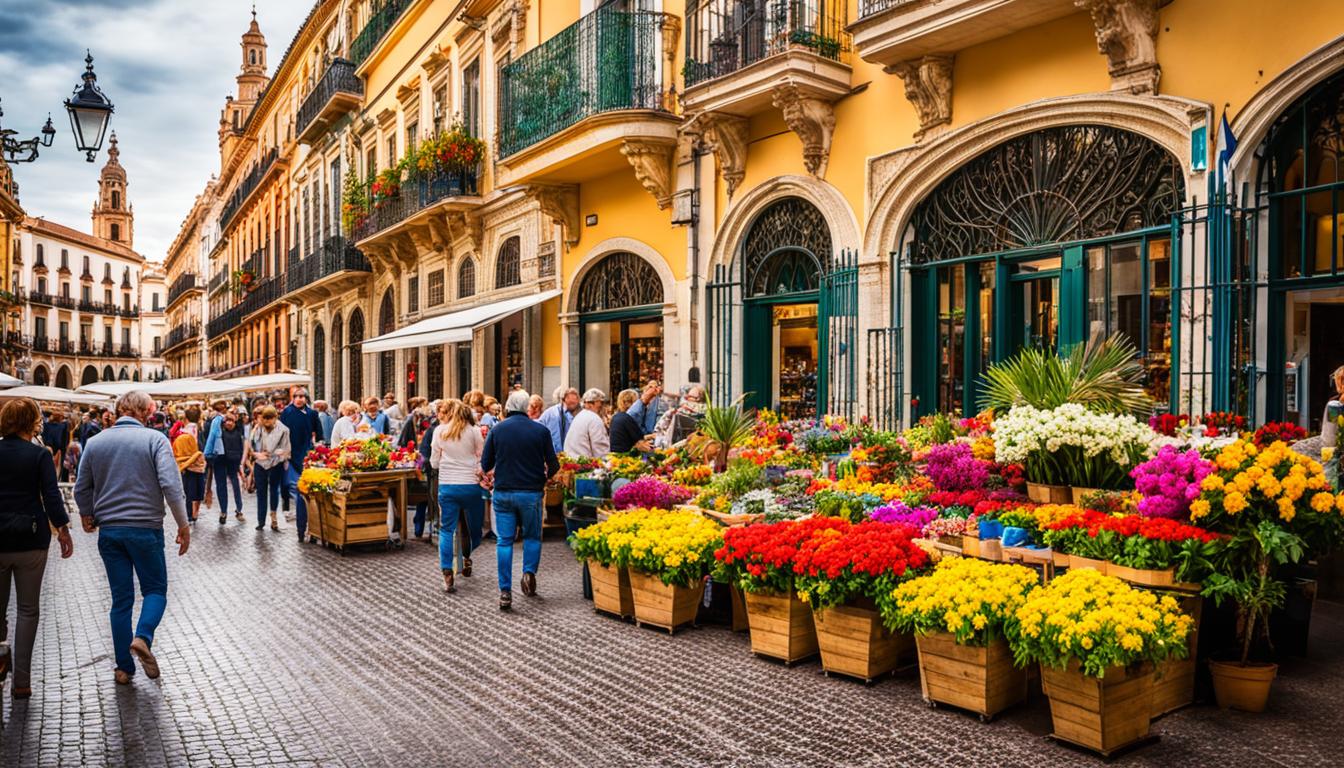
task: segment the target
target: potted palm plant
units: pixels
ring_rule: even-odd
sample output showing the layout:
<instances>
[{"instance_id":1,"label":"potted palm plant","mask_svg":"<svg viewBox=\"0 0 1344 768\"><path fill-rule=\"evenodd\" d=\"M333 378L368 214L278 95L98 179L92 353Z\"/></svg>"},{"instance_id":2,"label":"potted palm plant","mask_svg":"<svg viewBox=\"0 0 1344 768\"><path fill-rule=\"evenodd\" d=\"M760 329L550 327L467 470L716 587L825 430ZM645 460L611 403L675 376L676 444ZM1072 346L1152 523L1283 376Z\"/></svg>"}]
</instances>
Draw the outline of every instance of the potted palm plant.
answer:
<instances>
[{"instance_id":1,"label":"potted palm plant","mask_svg":"<svg viewBox=\"0 0 1344 768\"><path fill-rule=\"evenodd\" d=\"M699 426L699 430L716 450L715 457L715 472L722 472L727 466L729 453L733 448L746 442L754 433L756 421L754 414L747 413L742 406L746 395L742 394L726 406L721 407L712 405L707 406Z\"/></svg>"}]
</instances>

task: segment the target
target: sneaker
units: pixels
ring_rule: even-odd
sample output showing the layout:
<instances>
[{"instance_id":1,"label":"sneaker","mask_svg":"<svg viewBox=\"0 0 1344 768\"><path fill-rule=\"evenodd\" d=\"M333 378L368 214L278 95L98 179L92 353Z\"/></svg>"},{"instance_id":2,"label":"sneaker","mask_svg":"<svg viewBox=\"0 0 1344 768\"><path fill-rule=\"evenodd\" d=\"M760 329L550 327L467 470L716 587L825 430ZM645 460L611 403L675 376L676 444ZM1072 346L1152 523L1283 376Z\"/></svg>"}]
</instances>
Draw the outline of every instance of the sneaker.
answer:
<instances>
[{"instance_id":1,"label":"sneaker","mask_svg":"<svg viewBox=\"0 0 1344 768\"><path fill-rule=\"evenodd\" d=\"M499 609L502 611L507 611L511 610L512 604L512 595L511 591L505 590L506 591L501 591L499 599Z\"/></svg>"},{"instance_id":2,"label":"sneaker","mask_svg":"<svg viewBox=\"0 0 1344 768\"><path fill-rule=\"evenodd\" d=\"M131 651L138 659L148 679L157 679L160 673L157 661L151 651L147 642L141 637L136 637L132 642L130 646Z\"/></svg>"}]
</instances>

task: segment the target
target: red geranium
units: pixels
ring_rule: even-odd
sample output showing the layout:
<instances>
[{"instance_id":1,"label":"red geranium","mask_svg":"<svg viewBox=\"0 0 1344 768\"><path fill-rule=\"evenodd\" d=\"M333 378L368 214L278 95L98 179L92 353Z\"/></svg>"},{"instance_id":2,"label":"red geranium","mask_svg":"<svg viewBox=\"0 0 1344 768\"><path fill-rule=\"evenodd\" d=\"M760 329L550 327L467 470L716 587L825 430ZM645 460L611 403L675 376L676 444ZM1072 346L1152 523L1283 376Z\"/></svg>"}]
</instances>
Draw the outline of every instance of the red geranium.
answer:
<instances>
[{"instance_id":1,"label":"red geranium","mask_svg":"<svg viewBox=\"0 0 1344 768\"><path fill-rule=\"evenodd\" d=\"M927 496L927 503L935 506L946 507L958 506L973 507L978 503L988 498L988 494L981 490L969 490L965 491L934 491Z\"/></svg>"},{"instance_id":2,"label":"red geranium","mask_svg":"<svg viewBox=\"0 0 1344 768\"><path fill-rule=\"evenodd\" d=\"M1252 442L1259 448L1265 448L1278 441L1290 443L1306 438L1308 433L1305 429L1296 424L1289 422L1268 422L1255 431Z\"/></svg>"},{"instance_id":3,"label":"red geranium","mask_svg":"<svg viewBox=\"0 0 1344 768\"><path fill-rule=\"evenodd\" d=\"M724 546L714 554L721 565L722 575L748 592L788 593L792 591L794 565L801 543L823 530L847 528L850 524L842 518L815 517L802 520L762 523L724 530Z\"/></svg>"},{"instance_id":4,"label":"red geranium","mask_svg":"<svg viewBox=\"0 0 1344 768\"><path fill-rule=\"evenodd\" d=\"M793 565L795 585L801 599L818 609L838 605L863 597L876 601L887 596L902 579L925 568L930 562L929 554L911 541L919 533L909 526L868 520L858 524L820 530L801 543Z\"/></svg>"}]
</instances>

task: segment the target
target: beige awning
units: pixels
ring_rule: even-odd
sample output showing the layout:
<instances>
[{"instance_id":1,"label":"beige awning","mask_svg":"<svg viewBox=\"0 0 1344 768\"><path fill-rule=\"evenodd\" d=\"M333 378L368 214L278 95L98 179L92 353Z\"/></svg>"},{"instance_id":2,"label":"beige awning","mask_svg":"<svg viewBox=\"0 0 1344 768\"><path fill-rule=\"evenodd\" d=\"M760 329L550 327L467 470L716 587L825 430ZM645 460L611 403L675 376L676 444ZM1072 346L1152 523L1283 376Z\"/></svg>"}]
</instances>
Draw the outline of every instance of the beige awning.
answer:
<instances>
[{"instance_id":1,"label":"beige awning","mask_svg":"<svg viewBox=\"0 0 1344 768\"><path fill-rule=\"evenodd\" d=\"M522 310L527 309L560 295L561 291L557 289L501 301L425 319L406 327L363 342L361 351L368 353L414 348L457 342L470 342L475 329L491 324Z\"/></svg>"}]
</instances>

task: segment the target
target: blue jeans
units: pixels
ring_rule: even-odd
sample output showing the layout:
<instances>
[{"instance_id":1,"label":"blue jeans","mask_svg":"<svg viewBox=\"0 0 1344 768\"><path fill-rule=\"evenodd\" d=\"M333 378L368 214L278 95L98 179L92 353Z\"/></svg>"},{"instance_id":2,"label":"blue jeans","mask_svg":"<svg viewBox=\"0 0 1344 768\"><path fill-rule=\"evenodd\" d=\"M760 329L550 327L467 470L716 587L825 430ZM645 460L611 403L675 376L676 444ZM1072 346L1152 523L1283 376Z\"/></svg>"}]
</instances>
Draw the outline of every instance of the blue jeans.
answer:
<instances>
[{"instance_id":1,"label":"blue jeans","mask_svg":"<svg viewBox=\"0 0 1344 768\"><path fill-rule=\"evenodd\" d=\"M297 484L303 467L294 468L294 462L287 462L285 466L284 485L285 493L294 499L295 521L299 539L303 541L306 535L307 515L306 503L297 489Z\"/></svg>"},{"instance_id":2,"label":"blue jeans","mask_svg":"<svg viewBox=\"0 0 1344 768\"><path fill-rule=\"evenodd\" d=\"M269 511L278 507L281 488L285 481L285 465L281 464L266 470L257 463L253 468L257 505L257 522L259 526L265 525L267 516Z\"/></svg>"},{"instance_id":3,"label":"blue jeans","mask_svg":"<svg viewBox=\"0 0 1344 768\"><path fill-rule=\"evenodd\" d=\"M511 591L512 577L513 543L520 534L523 541L523 572L535 574L538 570L541 553L541 541L543 492L505 491L495 490L492 495L496 521L498 577L500 591Z\"/></svg>"},{"instance_id":4,"label":"blue jeans","mask_svg":"<svg viewBox=\"0 0 1344 768\"><path fill-rule=\"evenodd\" d=\"M130 647L133 637L140 637L152 646L155 631L163 616L166 605L167 576L164 549L164 534L162 528L141 528L122 526L106 526L99 529L98 548L107 573L112 599L111 609L109 614L117 669L133 674L135 669ZM131 625L132 613L135 601L135 579L139 580L143 600L139 619L133 634Z\"/></svg>"},{"instance_id":5,"label":"blue jeans","mask_svg":"<svg viewBox=\"0 0 1344 768\"><path fill-rule=\"evenodd\" d=\"M218 498L220 516L226 515L228 511L228 489L231 482L236 502L236 509L241 514L243 505L242 496L238 473L240 468L240 461L220 454L210 460L212 466L215 488L215 494Z\"/></svg>"},{"instance_id":6,"label":"blue jeans","mask_svg":"<svg viewBox=\"0 0 1344 768\"><path fill-rule=\"evenodd\" d=\"M460 519L465 525L462 547L464 557L470 557L472 551L480 544L484 504L478 484L451 484L438 486L438 499L440 510L439 555L441 569L454 568L454 536Z\"/></svg>"}]
</instances>

